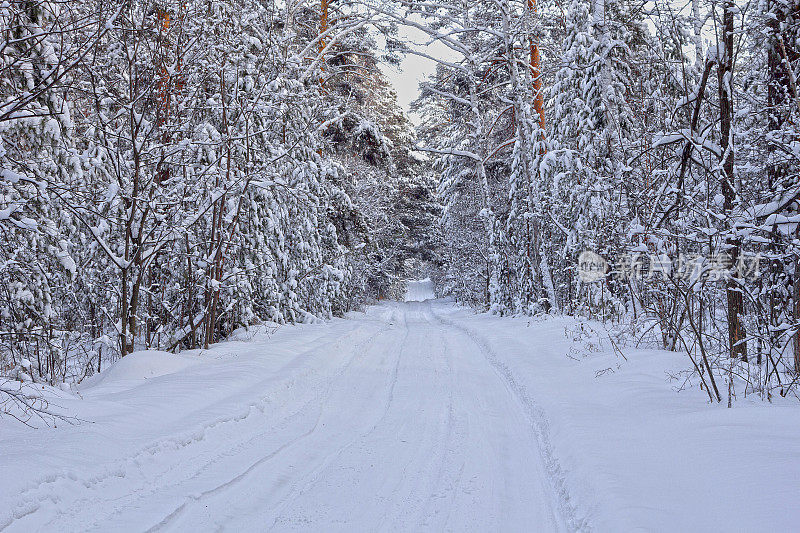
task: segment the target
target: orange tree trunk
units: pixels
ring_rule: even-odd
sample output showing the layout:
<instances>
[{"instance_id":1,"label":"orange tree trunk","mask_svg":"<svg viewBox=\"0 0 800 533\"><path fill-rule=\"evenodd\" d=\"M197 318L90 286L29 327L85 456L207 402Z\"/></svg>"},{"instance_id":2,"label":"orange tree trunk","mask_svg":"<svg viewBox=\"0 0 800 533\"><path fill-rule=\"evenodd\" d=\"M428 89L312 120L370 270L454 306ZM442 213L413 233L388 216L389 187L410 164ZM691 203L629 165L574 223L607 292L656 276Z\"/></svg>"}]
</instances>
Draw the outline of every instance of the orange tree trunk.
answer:
<instances>
[{"instance_id":1,"label":"orange tree trunk","mask_svg":"<svg viewBox=\"0 0 800 533\"><path fill-rule=\"evenodd\" d=\"M540 129L544 130L545 126L545 118L543 106L543 96L541 74L540 54L538 42L538 39L532 38L530 48L530 65L533 77L534 99L534 107L539 116ZM528 0L528 6L530 14L533 15L537 12L536 0Z\"/></svg>"}]
</instances>

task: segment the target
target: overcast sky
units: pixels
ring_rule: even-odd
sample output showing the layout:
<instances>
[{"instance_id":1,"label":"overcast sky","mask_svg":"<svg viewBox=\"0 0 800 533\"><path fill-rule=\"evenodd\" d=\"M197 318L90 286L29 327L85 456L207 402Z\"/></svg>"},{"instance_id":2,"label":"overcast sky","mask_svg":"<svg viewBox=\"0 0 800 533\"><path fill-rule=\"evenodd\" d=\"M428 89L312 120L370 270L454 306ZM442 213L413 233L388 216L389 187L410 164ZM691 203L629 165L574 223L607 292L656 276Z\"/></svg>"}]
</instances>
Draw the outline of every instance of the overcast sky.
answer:
<instances>
[{"instance_id":1,"label":"overcast sky","mask_svg":"<svg viewBox=\"0 0 800 533\"><path fill-rule=\"evenodd\" d=\"M419 84L428 75L435 71L435 62L409 53L398 68L385 65L382 66L383 71L393 85L398 96L398 103L409 115L410 120L415 124L419 124L419 117L409 113L409 104L419 96ZM401 27L399 31L399 37L407 39L414 47L422 52L435 57L452 58L453 55L446 46L437 43L426 45L431 40L425 33L417 29L409 27Z\"/></svg>"}]
</instances>

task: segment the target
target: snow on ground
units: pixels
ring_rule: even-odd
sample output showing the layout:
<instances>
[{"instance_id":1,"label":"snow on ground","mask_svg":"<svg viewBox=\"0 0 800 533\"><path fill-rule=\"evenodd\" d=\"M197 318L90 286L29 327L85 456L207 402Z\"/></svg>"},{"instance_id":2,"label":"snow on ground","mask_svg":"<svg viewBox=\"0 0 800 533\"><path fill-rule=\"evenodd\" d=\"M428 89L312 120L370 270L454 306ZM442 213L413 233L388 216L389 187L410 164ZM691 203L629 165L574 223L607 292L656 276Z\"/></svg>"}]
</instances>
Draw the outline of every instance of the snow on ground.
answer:
<instances>
[{"instance_id":1,"label":"snow on ground","mask_svg":"<svg viewBox=\"0 0 800 533\"><path fill-rule=\"evenodd\" d=\"M689 364L684 355L662 351L622 349L624 357L616 355L609 342L598 348L602 327L590 324L587 341L574 342L583 327L573 319L506 319L454 310L439 312L449 324L473 338L513 390L532 400L543 424L545 437L564 482L563 488L588 526L597 531L796 531L800 518L800 508L793 504L800 496L800 407L794 399L771 404L740 398L732 409L708 404L706 394L697 387L681 391L683 381L671 379Z\"/></svg>"},{"instance_id":2,"label":"snow on ground","mask_svg":"<svg viewBox=\"0 0 800 533\"><path fill-rule=\"evenodd\" d=\"M408 281L405 299L406 302L420 302L435 298L433 283L429 277L425 279L421 280Z\"/></svg>"},{"instance_id":3,"label":"snow on ground","mask_svg":"<svg viewBox=\"0 0 800 533\"><path fill-rule=\"evenodd\" d=\"M384 304L323 324L286 327L180 355L147 352L128 357L56 402L87 422L31 431L7 419L0 420L0 531L252 531L275 530L554 531L573 530L740 531L793 530L800 521L800 407L788 401L770 406L740 398L733 410L706 404L703 392L693 388L678 393L666 374L685 368L687 362L675 353L624 349L625 359L602 347L586 355L580 324L571 319L504 319L476 314L441 300ZM587 339L597 346L603 331L591 324Z\"/></svg>"},{"instance_id":4,"label":"snow on ground","mask_svg":"<svg viewBox=\"0 0 800 533\"><path fill-rule=\"evenodd\" d=\"M90 377L84 383L84 387L88 385L95 385L100 383L107 384L114 382L121 382L138 381L175 373L199 362L196 357L180 354L175 354L154 350L138 351L130 354L114 364L104 372Z\"/></svg>"}]
</instances>

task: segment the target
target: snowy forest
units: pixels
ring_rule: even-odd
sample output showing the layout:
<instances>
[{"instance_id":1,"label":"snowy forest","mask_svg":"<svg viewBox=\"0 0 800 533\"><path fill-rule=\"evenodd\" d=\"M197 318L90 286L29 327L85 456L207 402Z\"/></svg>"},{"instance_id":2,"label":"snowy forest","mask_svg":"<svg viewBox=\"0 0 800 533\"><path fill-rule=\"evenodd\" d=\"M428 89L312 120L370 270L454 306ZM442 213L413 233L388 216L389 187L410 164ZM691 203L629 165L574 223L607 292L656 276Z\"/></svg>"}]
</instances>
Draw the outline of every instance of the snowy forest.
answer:
<instances>
[{"instance_id":1,"label":"snowy forest","mask_svg":"<svg viewBox=\"0 0 800 533\"><path fill-rule=\"evenodd\" d=\"M408 279L432 277L437 294L497 315L568 315L603 321L619 338L681 352L710 402L730 402L733 386L766 399L796 394L800 365L800 295L798 223L800 144L800 4L786 0L708 1L559 0L392 1L130 0L125 2L5 0L0 8L0 403L32 402L19 383L78 383L135 350L179 351L211 346L243 326L308 322L344 315L381 299L400 299ZM382 71L411 55L437 63L411 108L421 119L412 125ZM449 51L438 56L402 37L410 27Z\"/></svg>"},{"instance_id":2,"label":"snowy forest","mask_svg":"<svg viewBox=\"0 0 800 533\"><path fill-rule=\"evenodd\" d=\"M377 51L379 22L342 6L319 20L319 6L243 2L105 3L15 2L2 6L2 259L2 374L52 383L87 377L115 359L142 347L174 351L212 344L238 327L269 321L285 323L340 315L372 299L398 296L402 277L416 268L438 215L429 176L413 153L413 132L376 64L394 57Z\"/></svg>"},{"instance_id":3,"label":"snowy forest","mask_svg":"<svg viewBox=\"0 0 800 533\"><path fill-rule=\"evenodd\" d=\"M800 73L800 0L0 0L0 532L71 531L794 531L800 521Z\"/></svg>"}]
</instances>

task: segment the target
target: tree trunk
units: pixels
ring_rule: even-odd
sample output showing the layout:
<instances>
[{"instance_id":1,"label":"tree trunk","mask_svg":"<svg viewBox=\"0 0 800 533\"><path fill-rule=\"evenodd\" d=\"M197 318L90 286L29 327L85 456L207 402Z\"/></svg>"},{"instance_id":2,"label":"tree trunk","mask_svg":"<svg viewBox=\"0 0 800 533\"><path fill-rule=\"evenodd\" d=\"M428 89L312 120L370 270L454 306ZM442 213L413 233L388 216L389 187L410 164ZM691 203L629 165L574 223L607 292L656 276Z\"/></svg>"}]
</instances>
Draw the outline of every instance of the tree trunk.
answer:
<instances>
[{"instance_id":1,"label":"tree trunk","mask_svg":"<svg viewBox=\"0 0 800 533\"><path fill-rule=\"evenodd\" d=\"M722 168L721 185L724 202L723 206L724 214L729 217L734 207L736 196L734 169L734 151L732 131L733 110L732 89L733 62L734 24L733 10L737 8L732 0L728 0L723 4L722 33L723 53L718 66L719 103L720 107L720 128L722 155L720 163ZM743 361L747 361L747 346L743 341L747 335L741 319L744 310L742 294L736 279L731 277L726 281L727 313L729 347L731 357L740 357ZM732 265L736 265L740 257L740 238L729 236L726 241Z\"/></svg>"},{"instance_id":2,"label":"tree trunk","mask_svg":"<svg viewBox=\"0 0 800 533\"><path fill-rule=\"evenodd\" d=\"M538 39L531 35L530 38L530 60L531 74L533 78L534 102L534 106L539 118L539 124L543 136L545 127L545 117L543 105L543 95L541 75L540 52ZM528 13L531 20L537 12L536 0L528 0Z\"/></svg>"}]
</instances>

